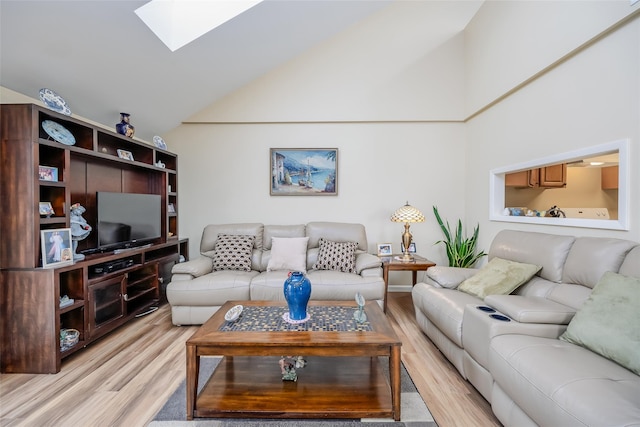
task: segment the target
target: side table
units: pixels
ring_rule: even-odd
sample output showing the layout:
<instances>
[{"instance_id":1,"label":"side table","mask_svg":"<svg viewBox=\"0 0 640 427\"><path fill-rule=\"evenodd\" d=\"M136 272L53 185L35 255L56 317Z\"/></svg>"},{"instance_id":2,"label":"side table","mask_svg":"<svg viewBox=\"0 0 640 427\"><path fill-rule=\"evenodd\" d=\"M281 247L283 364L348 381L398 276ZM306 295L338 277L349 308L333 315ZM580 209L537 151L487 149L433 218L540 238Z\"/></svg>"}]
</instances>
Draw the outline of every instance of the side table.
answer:
<instances>
[{"instance_id":1,"label":"side table","mask_svg":"<svg viewBox=\"0 0 640 427\"><path fill-rule=\"evenodd\" d=\"M396 256L402 257L402 255L394 255L381 258L383 266L383 277L385 285L385 295L383 311L386 313L387 305L388 281L388 277L389 271L411 271L413 277L412 285L415 285L417 281L417 271L426 271L427 269L436 265L435 263L423 257L414 254L412 261L407 262L396 259Z\"/></svg>"}]
</instances>

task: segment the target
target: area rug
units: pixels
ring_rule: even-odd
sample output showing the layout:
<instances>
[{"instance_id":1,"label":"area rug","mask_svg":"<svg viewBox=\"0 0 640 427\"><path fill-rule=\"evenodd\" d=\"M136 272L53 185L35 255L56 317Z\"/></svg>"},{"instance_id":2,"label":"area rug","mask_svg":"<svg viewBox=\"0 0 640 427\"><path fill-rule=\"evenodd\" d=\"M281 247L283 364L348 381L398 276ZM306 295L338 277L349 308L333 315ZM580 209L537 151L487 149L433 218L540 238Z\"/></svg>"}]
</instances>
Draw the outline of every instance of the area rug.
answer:
<instances>
[{"instance_id":1,"label":"area rug","mask_svg":"<svg viewBox=\"0 0 640 427\"><path fill-rule=\"evenodd\" d=\"M423 427L438 427L417 390L406 370L402 365L401 370L401 421L396 422L391 419L373 418L350 420L343 420L325 419L321 420L295 419L288 420L252 419L200 419L192 421L186 421L186 384L184 380L155 417L148 427L300 427ZM201 360L198 385L202 388L220 360L218 357L202 357ZM381 364L386 374L388 374L388 362L384 359Z\"/></svg>"}]
</instances>

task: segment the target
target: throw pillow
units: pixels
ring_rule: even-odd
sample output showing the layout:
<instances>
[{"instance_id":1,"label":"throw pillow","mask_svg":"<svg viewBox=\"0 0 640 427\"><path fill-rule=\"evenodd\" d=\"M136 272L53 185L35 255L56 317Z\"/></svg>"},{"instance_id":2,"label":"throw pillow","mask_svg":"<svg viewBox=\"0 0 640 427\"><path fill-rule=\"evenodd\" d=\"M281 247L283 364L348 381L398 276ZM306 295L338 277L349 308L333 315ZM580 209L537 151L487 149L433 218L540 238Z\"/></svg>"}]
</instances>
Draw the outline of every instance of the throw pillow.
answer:
<instances>
[{"instance_id":1,"label":"throw pillow","mask_svg":"<svg viewBox=\"0 0 640 427\"><path fill-rule=\"evenodd\" d=\"M254 244L255 236L251 235L237 235L219 234L214 247L213 256L213 271L228 270L251 271L251 257Z\"/></svg>"},{"instance_id":2,"label":"throw pillow","mask_svg":"<svg viewBox=\"0 0 640 427\"><path fill-rule=\"evenodd\" d=\"M328 240L324 238L319 238L319 250L317 260L313 267L314 269L321 270L332 270L350 273L355 272L355 252L358 246L357 242L336 242Z\"/></svg>"},{"instance_id":3,"label":"throw pillow","mask_svg":"<svg viewBox=\"0 0 640 427\"><path fill-rule=\"evenodd\" d=\"M625 367L640 376L640 278L625 276L611 272L606 272L594 288L589 298L578 311L569 324L567 330L561 335L560 339L586 348Z\"/></svg>"},{"instance_id":4,"label":"throw pillow","mask_svg":"<svg viewBox=\"0 0 640 427\"><path fill-rule=\"evenodd\" d=\"M540 266L512 261L494 257L473 276L465 280L459 285L458 290L471 294L483 299L488 295L506 295L511 293L521 285L525 283L533 277L541 268Z\"/></svg>"},{"instance_id":5,"label":"throw pillow","mask_svg":"<svg viewBox=\"0 0 640 427\"><path fill-rule=\"evenodd\" d=\"M307 246L309 237L284 238L272 237L271 255L267 267L267 271L284 270L293 271L306 272L306 264Z\"/></svg>"}]
</instances>

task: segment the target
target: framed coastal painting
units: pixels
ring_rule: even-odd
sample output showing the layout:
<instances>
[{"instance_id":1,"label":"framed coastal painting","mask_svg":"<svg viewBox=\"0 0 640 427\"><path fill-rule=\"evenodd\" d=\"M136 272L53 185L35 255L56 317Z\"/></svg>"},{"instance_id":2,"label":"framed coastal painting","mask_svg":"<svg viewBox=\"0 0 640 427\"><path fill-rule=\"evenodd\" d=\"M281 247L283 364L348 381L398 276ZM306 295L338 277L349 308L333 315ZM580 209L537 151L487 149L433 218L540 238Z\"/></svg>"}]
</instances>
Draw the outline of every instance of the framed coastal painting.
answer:
<instances>
[{"instance_id":1,"label":"framed coastal painting","mask_svg":"<svg viewBox=\"0 0 640 427\"><path fill-rule=\"evenodd\" d=\"M275 196L337 196L338 172L338 148L270 148L270 195Z\"/></svg>"},{"instance_id":2,"label":"framed coastal painting","mask_svg":"<svg viewBox=\"0 0 640 427\"><path fill-rule=\"evenodd\" d=\"M73 263L73 254L71 232L71 228L64 228L58 229L41 230L41 237L42 259L42 267L47 268L60 266Z\"/></svg>"}]
</instances>

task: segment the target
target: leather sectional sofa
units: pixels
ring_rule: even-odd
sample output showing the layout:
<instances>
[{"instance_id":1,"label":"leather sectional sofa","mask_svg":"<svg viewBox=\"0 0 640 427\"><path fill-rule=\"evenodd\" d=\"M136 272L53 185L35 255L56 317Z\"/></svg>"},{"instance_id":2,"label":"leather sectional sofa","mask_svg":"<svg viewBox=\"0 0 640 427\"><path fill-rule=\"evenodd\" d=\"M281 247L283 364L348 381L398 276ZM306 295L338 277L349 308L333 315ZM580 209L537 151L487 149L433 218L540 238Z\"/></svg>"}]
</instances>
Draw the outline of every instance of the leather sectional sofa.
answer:
<instances>
[{"instance_id":1,"label":"leather sectional sofa","mask_svg":"<svg viewBox=\"0 0 640 427\"><path fill-rule=\"evenodd\" d=\"M418 283L413 289L412 294L417 321L423 331L452 363L463 377L473 384L490 403L497 418L506 426L640 426L640 341L639 289L640 283L640 247L637 243L621 239L563 236L550 234L505 230L497 234L490 247L489 261L495 258L530 264L541 267L535 275L509 295L486 295L484 299L457 289L465 280L478 274L482 270L432 266L426 273L424 283ZM592 290L604 277L631 278L633 299L623 299L622 306L611 305L606 315L615 320L621 307L625 304L631 320L622 323L620 331L627 330L631 336L622 345L632 349L626 360L637 368L620 364L585 347L560 338L586 310L594 306L595 294ZM617 335L619 330L615 329L610 335Z\"/></svg>"},{"instance_id":2,"label":"leather sectional sofa","mask_svg":"<svg viewBox=\"0 0 640 427\"><path fill-rule=\"evenodd\" d=\"M230 224L213 224L205 227L200 244L201 257L175 265L172 270L172 280L167 286L167 298L171 306L173 324L178 325L202 324L228 300L284 300L283 285L289 271L305 269L312 286L311 300L352 300L359 291L366 300L376 300L382 305L385 297L385 286L382 275L381 261L377 256L367 253L368 246L365 227L360 224L329 222L311 222L305 225L264 225L260 223ZM251 240L246 267L237 267L234 253L226 253L227 260L221 260L221 239L230 236L245 236ZM331 257L320 260L319 256L329 244L335 251ZM291 252L290 242L301 242L302 246L296 253L283 253L282 247ZM352 252L353 266L346 266L350 261L342 251ZM290 265L296 257L301 259L298 265ZM216 267L217 261L231 265ZM239 248L243 242L231 242ZM278 250L274 247L277 242Z\"/></svg>"}]
</instances>

